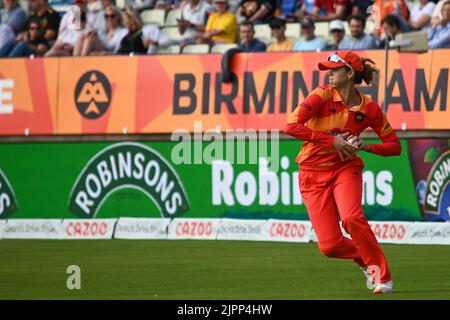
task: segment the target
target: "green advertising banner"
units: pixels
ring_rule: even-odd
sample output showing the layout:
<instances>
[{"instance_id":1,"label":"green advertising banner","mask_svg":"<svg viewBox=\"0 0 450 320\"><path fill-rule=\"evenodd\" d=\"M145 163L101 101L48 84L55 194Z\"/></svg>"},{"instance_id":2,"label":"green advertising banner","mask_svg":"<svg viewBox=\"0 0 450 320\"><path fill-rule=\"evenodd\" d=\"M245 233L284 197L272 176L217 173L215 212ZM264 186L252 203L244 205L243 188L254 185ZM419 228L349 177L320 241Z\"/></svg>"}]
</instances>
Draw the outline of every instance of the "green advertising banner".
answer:
<instances>
[{"instance_id":1,"label":"green advertising banner","mask_svg":"<svg viewBox=\"0 0 450 320\"><path fill-rule=\"evenodd\" d=\"M4 143L0 145L1 154L0 163L0 218L78 218L147 217L219 217L265 219L308 219L298 187L298 168L295 162L301 143L295 140L283 140L273 143L265 141L246 141L238 143L232 140L220 142L194 142L190 143L174 141L155 142L84 142L50 143ZM368 220L421 220L425 219L416 196L417 192L409 158L408 141L402 140L403 151L400 156L385 158L363 152L359 153L365 162L363 203ZM443 163L443 157L438 160Z\"/></svg>"}]
</instances>

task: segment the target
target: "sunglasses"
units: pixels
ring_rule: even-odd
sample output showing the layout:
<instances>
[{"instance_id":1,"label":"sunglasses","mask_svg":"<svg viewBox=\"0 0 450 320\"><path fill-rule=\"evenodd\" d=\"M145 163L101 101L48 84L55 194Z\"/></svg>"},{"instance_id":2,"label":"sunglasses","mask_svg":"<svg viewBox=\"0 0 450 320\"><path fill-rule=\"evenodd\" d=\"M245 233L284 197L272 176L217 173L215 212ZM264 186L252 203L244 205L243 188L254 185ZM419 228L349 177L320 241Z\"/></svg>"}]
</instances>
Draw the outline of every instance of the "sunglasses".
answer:
<instances>
[{"instance_id":1,"label":"sunglasses","mask_svg":"<svg viewBox=\"0 0 450 320\"><path fill-rule=\"evenodd\" d=\"M112 19L116 17L116 15L114 14L106 14L104 15L105 19Z\"/></svg>"},{"instance_id":2,"label":"sunglasses","mask_svg":"<svg viewBox=\"0 0 450 320\"><path fill-rule=\"evenodd\" d=\"M328 61L334 62L338 63L336 62L341 62L345 64L347 66L353 70L353 68L343 59L336 54L331 54L328 59Z\"/></svg>"}]
</instances>

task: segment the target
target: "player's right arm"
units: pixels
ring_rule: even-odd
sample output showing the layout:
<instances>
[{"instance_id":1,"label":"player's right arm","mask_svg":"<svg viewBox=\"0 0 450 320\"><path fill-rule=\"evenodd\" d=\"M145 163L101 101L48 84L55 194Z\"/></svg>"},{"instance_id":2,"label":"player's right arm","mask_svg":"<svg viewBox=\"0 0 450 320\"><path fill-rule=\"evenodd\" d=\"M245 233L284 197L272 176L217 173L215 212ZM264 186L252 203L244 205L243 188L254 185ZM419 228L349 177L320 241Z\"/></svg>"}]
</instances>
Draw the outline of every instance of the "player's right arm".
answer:
<instances>
[{"instance_id":1,"label":"player's right arm","mask_svg":"<svg viewBox=\"0 0 450 320\"><path fill-rule=\"evenodd\" d=\"M285 127L284 132L289 135L301 140L314 142L325 147L333 147L334 136L330 135L309 128L305 125L312 117L316 115L324 103L325 97L324 89L318 87L311 92L296 108L291 114L288 119L287 125Z\"/></svg>"}]
</instances>

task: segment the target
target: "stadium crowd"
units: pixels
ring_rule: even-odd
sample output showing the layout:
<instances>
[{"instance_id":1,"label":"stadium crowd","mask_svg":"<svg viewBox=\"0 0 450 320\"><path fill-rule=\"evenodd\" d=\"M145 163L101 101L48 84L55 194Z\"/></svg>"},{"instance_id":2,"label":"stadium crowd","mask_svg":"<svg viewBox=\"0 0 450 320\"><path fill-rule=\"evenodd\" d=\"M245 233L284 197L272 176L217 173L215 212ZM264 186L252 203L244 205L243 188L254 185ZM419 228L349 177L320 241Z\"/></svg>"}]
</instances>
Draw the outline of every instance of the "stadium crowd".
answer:
<instances>
[{"instance_id":1,"label":"stadium crowd","mask_svg":"<svg viewBox=\"0 0 450 320\"><path fill-rule=\"evenodd\" d=\"M431 1L427 0L406 1L402 0L190 0L77 0L66 4L66 9L57 11L52 5L52 0L1 0L0 13L0 57L59 56L72 56L201 52L196 50L189 51L185 48L207 48L205 53L215 46L226 48L237 47L243 52L289 51L360 50L384 48L386 38L393 39L400 33L422 30L427 33L429 48L450 48L450 0Z\"/></svg>"}]
</instances>

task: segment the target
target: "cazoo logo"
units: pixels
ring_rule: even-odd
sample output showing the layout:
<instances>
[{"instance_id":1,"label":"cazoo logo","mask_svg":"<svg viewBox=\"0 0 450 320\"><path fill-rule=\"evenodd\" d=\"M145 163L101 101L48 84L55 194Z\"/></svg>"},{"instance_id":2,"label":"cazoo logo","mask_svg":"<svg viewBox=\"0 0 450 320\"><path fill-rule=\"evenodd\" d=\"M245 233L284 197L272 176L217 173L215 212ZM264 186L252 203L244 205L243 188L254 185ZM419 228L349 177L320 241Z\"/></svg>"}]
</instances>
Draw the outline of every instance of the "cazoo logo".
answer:
<instances>
[{"instance_id":1,"label":"cazoo logo","mask_svg":"<svg viewBox=\"0 0 450 320\"><path fill-rule=\"evenodd\" d=\"M94 218L104 202L114 191L127 188L139 189L152 200L159 209L161 216L171 218L181 215L189 210L187 195L177 173L165 159L154 150L140 143L125 142L111 145L98 153L87 163L75 182L69 197L69 211L83 218Z\"/></svg>"}]
</instances>

